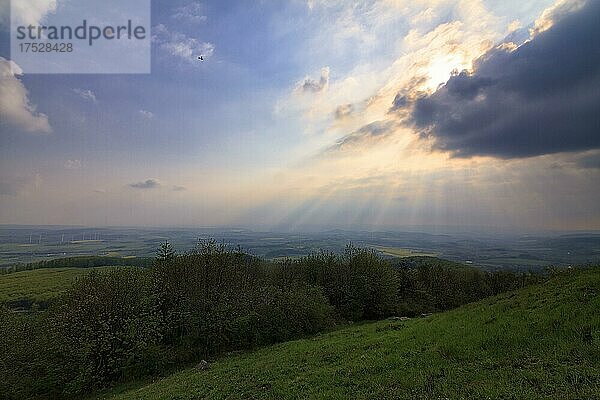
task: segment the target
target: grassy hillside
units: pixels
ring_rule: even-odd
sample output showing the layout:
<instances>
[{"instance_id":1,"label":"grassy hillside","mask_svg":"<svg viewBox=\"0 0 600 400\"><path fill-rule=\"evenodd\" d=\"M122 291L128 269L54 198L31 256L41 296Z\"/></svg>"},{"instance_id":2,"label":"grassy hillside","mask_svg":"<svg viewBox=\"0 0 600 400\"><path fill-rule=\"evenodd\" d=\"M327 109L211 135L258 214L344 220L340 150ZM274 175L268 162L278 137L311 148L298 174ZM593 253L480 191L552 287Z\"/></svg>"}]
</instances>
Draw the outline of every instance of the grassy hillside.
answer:
<instances>
[{"instance_id":1,"label":"grassy hillside","mask_svg":"<svg viewBox=\"0 0 600 400\"><path fill-rule=\"evenodd\" d=\"M45 302L57 296L66 290L77 277L90 273L90 268L46 268L36 270L16 272L4 275L0 275L0 303L11 303L23 301L36 303ZM108 268L106 267L100 267L95 269Z\"/></svg>"},{"instance_id":2,"label":"grassy hillside","mask_svg":"<svg viewBox=\"0 0 600 400\"><path fill-rule=\"evenodd\" d=\"M254 352L229 356L215 361L209 370L189 369L148 385L103 396L112 399L280 398L484 398L499 399L533 398L596 399L600 397L600 268L591 270L572 271L553 278L547 283L494 297L441 314L405 321L389 320L355 326L323 335L264 348Z\"/></svg>"}]
</instances>

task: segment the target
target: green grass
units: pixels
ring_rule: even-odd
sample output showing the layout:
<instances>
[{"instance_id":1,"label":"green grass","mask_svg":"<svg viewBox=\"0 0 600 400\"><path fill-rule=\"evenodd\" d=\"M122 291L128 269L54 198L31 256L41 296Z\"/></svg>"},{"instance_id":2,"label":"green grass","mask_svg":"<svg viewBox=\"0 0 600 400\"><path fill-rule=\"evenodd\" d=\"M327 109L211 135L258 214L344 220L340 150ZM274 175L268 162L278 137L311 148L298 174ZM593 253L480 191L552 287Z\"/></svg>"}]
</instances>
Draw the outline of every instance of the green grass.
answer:
<instances>
[{"instance_id":1,"label":"green grass","mask_svg":"<svg viewBox=\"0 0 600 400\"><path fill-rule=\"evenodd\" d=\"M232 355L214 361L210 370L189 369L144 386L123 387L101 397L115 400L228 398L235 399L257 398L266 399L344 398L457 399L600 399L600 269L591 270L574 272L552 278L549 282L468 305L449 312L403 322L389 320L359 325L310 338L281 344L242 354Z\"/></svg>"},{"instance_id":2,"label":"green grass","mask_svg":"<svg viewBox=\"0 0 600 400\"><path fill-rule=\"evenodd\" d=\"M12 302L25 300L37 303L47 301L59 295L67 289L77 277L88 274L93 268L47 268L27 271L23 271L0 275L0 303ZM110 268L108 267L98 267L101 268Z\"/></svg>"}]
</instances>

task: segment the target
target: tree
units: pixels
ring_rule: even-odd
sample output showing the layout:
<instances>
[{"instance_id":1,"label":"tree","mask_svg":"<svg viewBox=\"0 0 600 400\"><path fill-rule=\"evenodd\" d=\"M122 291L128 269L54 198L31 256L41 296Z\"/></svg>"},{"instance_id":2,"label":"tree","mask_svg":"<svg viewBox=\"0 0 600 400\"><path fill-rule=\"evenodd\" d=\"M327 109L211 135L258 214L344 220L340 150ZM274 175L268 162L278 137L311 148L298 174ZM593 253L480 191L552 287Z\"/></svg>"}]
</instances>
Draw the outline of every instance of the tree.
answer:
<instances>
[{"instance_id":1,"label":"tree","mask_svg":"<svg viewBox=\"0 0 600 400\"><path fill-rule=\"evenodd\" d=\"M165 242L161 244L157 252L157 260L161 261L165 261L173 259L175 256L175 251L171 244L167 241L165 241Z\"/></svg>"}]
</instances>

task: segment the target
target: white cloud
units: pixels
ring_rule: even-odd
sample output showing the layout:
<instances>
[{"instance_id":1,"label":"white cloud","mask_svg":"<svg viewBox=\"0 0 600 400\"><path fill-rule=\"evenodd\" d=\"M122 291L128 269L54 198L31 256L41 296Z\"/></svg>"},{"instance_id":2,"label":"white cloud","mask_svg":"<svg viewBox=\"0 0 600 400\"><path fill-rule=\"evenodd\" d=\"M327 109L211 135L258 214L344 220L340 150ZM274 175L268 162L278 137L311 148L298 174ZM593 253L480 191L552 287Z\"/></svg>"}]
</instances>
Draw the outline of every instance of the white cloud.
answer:
<instances>
[{"instance_id":1,"label":"white cloud","mask_svg":"<svg viewBox=\"0 0 600 400\"><path fill-rule=\"evenodd\" d=\"M281 101L287 118L301 120L300 127L309 127L311 133L323 133L322 148L330 150L313 157L317 151L305 144L318 141L312 137L302 143L299 152L306 154L305 163L299 163L280 173L273 180L284 197L289 193L290 202L303 201L311 206L305 211L307 220L323 222L328 217L339 223L337 197L349 197L352 211L346 215L361 215L361 202L371 213L369 219L387 224L391 218L402 223L423 223L431 215L437 224L445 218L460 220L463 216L474 221L500 222L514 219L515 224L559 225L565 221L552 215L554 210L570 208L558 203L575 204L580 200L589 217L594 194L584 189L598 175L598 158L594 156L573 160L562 170L568 189L563 190L565 196L547 196L548 180L556 180L559 172L549 170L557 157L550 157L542 163L540 158L514 161L475 157L469 160L452 158L446 153L431 151L430 139L418 137L411 127L398 124L379 131L373 121L398 122L402 117L398 111L389 112L397 95L399 105L403 96L409 97L436 90L438 84L447 80L453 70L472 69L472 61L519 27L513 16L499 17L490 12L480 0L386 0L397 15L404 15L402 23L394 25L395 31L380 35L378 41L386 43L394 42L394 46L387 47L386 58L376 51L371 57L359 57L363 54L357 46L355 63L348 69L327 55L320 55L318 46L302 53L311 55L311 65L305 72L311 74L315 66L330 65L336 76L328 82L328 89L317 96L288 96ZM535 25L544 28L577 5L579 0L570 0L561 7L553 6ZM328 41L332 33L315 32L317 44L329 52ZM534 214L526 212L530 204L543 204L552 212ZM400 194L405 198L403 210L391 202ZM354 106L351 118L334 120L335 116L343 116L350 109L349 104ZM311 0L312 11L319 14L319 0ZM336 211L318 210L333 204L337 206ZM277 218L278 210L273 207L268 212ZM522 19L522 26L528 26L532 19ZM290 214L287 204L281 219ZM277 198L277 194L265 193L264 197ZM303 219L302 214L296 213L295 220ZM448 204L461 205L451 210ZM578 224L573 217L570 227ZM324 30L336 28L333 23ZM461 193L456 193L455 187L461 187ZM576 201L573 194L582 194ZM361 13L366 17L377 14ZM353 191L359 186L362 193ZM312 73L313 80L319 79Z\"/></svg>"},{"instance_id":2,"label":"white cloud","mask_svg":"<svg viewBox=\"0 0 600 400\"><path fill-rule=\"evenodd\" d=\"M206 59L212 56L215 46L211 43L207 42L203 42L197 39L178 32L172 32L163 24L158 24L154 29L152 40L164 51L171 56L181 61L197 65L200 65L198 57L202 56Z\"/></svg>"},{"instance_id":3,"label":"white cloud","mask_svg":"<svg viewBox=\"0 0 600 400\"><path fill-rule=\"evenodd\" d=\"M296 123L307 137L298 147L297 154L305 159L280 174L277 179L285 189L301 188L302 195L329 196L322 188L331 186L333 191L347 192L348 186L342 183L346 177L363 178L385 175L398 186L398 177L427 175L428 171L444 171L450 168L463 169L462 161L450 160L445 153L431 152L431 142L416 135L414 131L400 123L402 117L399 112L389 113L396 97L404 95L408 97L435 90L438 84L446 81L454 69L471 69L473 60L485 52L507 34L508 20L497 17L487 10L481 0L384 0L376 2L361 2L359 7L354 2L314 0L311 7L320 21L337 21L337 15L352 15L356 22L376 34L375 42L350 35L352 29L349 23L326 25L304 44L308 47L302 52L311 54L311 65L329 65L336 74L327 80L327 89L310 96L298 95L298 90L307 79L293 85L296 90L277 101L275 112ZM346 36L350 45L349 56L336 58L335 50L330 52L329 42L340 36ZM319 82L313 67L307 70L314 84ZM389 199L398 197L398 193L390 190Z\"/></svg>"},{"instance_id":4,"label":"white cloud","mask_svg":"<svg viewBox=\"0 0 600 400\"><path fill-rule=\"evenodd\" d=\"M80 96L82 99L96 103L98 101L94 92L88 89L84 89L76 88L72 90L74 91L73 92Z\"/></svg>"},{"instance_id":5,"label":"white cloud","mask_svg":"<svg viewBox=\"0 0 600 400\"><path fill-rule=\"evenodd\" d=\"M6 0L0 0L0 25L8 26L11 16L11 7L13 12L15 22L16 22L22 25L39 25L47 14L55 12L58 6L58 0L29 0L25 1L21 0L14 0L10 1Z\"/></svg>"},{"instance_id":6,"label":"white cloud","mask_svg":"<svg viewBox=\"0 0 600 400\"><path fill-rule=\"evenodd\" d=\"M368 0L353 2L342 0L309 0L307 5L313 17L319 20L319 30L313 38L312 47L316 50L335 55L341 55L345 53L361 52L364 48L372 46L377 40L377 32L378 27L388 22L392 14L384 11L389 7L382 2Z\"/></svg>"},{"instance_id":7,"label":"white cloud","mask_svg":"<svg viewBox=\"0 0 600 400\"><path fill-rule=\"evenodd\" d=\"M496 16L488 10L482 0L392 0L348 2L341 0L312 0L307 3L312 18L320 28L302 44L302 54L311 54L307 77L293 85L291 93L277 100L274 109L275 114L300 122L305 134L313 136L317 133L323 133L331 139L342 137L372 122L390 119L388 112L397 94L406 91L433 90L448 79L453 69L471 68L472 60L482 54L508 33L509 21ZM336 76L324 75L320 78L315 76L314 65L329 65ZM353 104L352 118L340 119L340 106ZM302 93L319 93L311 96L297 95Z\"/></svg>"},{"instance_id":8,"label":"white cloud","mask_svg":"<svg viewBox=\"0 0 600 400\"><path fill-rule=\"evenodd\" d=\"M47 115L36 111L36 106L30 103L27 90L23 84L16 76L22 74L21 69L13 62L0 57L0 126L5 124L9 127L19 129L29 133L50 133L52 130Z\"/></svg>"},{"instance_id":9,"label":"white cloud","mask_svg":"<svg viewBox=\"0 0 600 400\"><path fill-rule=\"evenodd\" d=\"M555 4L545 10L539 18L535 21L534 26L530 31L531 36L533 37L540 33L549 29L553 26L555 21L559 20L566 15L570 14L582 8L586 3L586 1L594 1L592 0L558 0Z\"/></svg>"},{"instance_id":10,"label":"white cloud","mask_svg":"<svg viewBox=\"0 0 600 400\"><path fill-rule=\"evenodd\" d=\"M201 4L197 2L193 2L184 6L176 8L174 12L171 17L178 20L184 21L189 23L196 24L203 22L207 20L207 16L203 14L202 10L203 8Z\"/></svg>"},{"instance_id":11,"label":"white cloud","mask_svg":"<svg viewBox=\"0 0 600 400\"><path fill-rule=\"evenodd\" d=\"M147 119L151 119L154 118L154 114L152 112L145 110L141 109L140 111L139 109L139 113L143 118Z\"/></svg>"}]
</instances>

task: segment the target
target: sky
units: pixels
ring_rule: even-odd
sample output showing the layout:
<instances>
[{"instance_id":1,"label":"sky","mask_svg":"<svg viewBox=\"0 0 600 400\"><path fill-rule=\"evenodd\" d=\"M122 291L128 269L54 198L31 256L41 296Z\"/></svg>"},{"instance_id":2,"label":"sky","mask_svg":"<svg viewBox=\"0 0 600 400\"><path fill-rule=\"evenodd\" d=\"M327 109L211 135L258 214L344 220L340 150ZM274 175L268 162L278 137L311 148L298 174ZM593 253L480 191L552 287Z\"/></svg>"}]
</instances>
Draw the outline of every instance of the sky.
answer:
<instances>
[{"instance_id":1,"label":"sky","mask_svg":"<svg viewBox=\"0 0 600 400\"><path fill-rule=\"evenodd\" d=\"M152 1L152 65L151 74L21 74L9 57L8 0L0 0L0 224L47 224L101 226L236 226L262 230L343 229L391 230L409 226L484 227L519 230L600 230L600 43L600 2L593 0L412 0L348 1L344 0L236 1ZM21 11L38 22L64 0L36 0L39 8Z\"/></svg>"}]
</instances>

